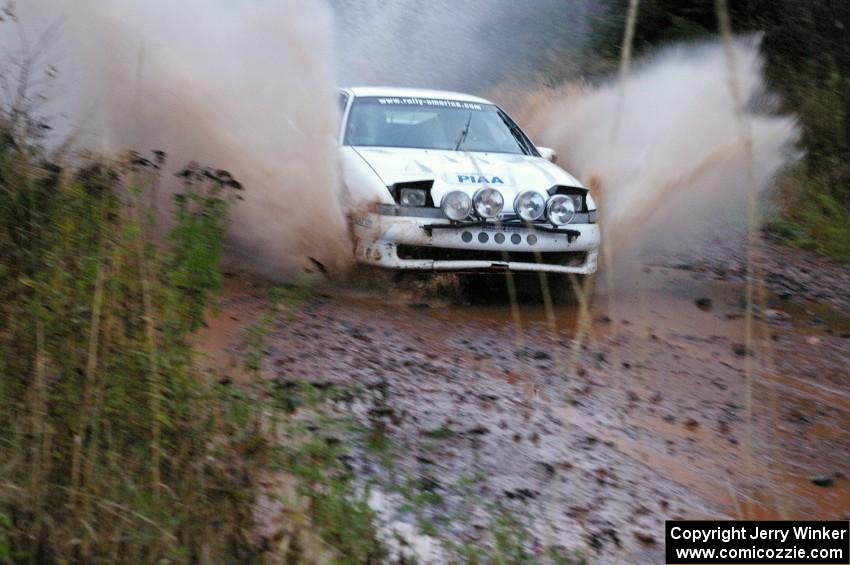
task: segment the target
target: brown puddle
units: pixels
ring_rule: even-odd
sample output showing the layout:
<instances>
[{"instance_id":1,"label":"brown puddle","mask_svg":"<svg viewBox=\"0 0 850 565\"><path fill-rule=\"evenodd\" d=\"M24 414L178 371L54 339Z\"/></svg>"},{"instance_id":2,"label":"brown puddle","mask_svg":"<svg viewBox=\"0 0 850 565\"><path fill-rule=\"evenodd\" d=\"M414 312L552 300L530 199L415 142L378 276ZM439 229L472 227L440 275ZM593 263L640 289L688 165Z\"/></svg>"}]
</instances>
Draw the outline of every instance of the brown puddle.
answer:
<instances>
[{"instance_id":1,"label":"brown puddle","mask_svg":"<svg viewBox=\"0 0 850 565\"><path fill-rule=\"evenodd\" d=\"M209 312L205 321L205 326L198 331L195 337L196 350L201 354L198 359L200 366L222 376L227 376L239 382L246 382L254 377L244 369L241 355L236 351L242 342L245 330L257 321L266 306L266 297L268 293L268 286L247 276L225 276L218 308Z\"/></svg>"},{"instance_id":2,"label":"brown puddle","mask_svg":"<svg viewBox=\"0 0 850 565\"><path fill-rule=\"evenodd\" d=\"M806 519L846 519L850 514L850 487L846 478L836 480L834 486L826 488L815 485L810 479L792 475L780 475L774 478L777 489L773 494L762 490L749 504L743 505L746 519L763 520Z\"/></svg>"},{"instance_id":3,"label":"brown puddle","mask_svg":"<svg viewBox=\"0 0 850 565\"><path fill-rule=\"evenodd\" d=\"M733 314L737 317L743 295L743 287L739 284L707 279L695 282L689 275L674 271L655 270L641 275L641 280L627 285L617 285L612 293L600 288L596 291L589 312L594 333L601 335L610 333L611 328L621 324L642 327L652 331L689 332L696 326L702 334L723 334L739 324L730 324ZM476 323L486 327L519 327L525 329L534 326L548 327L553 324L559 334L574 335L580 319L579 308L574 300L565 304L555 304L550 311L540 302L521 302L514 307L508 302L469 305L461 304L440 305L427 310L429 316L444 322ZM701 311L694 306L694 300L706 296L711 297L714 305L710 311Z\"/></svg>"}]
</instances>

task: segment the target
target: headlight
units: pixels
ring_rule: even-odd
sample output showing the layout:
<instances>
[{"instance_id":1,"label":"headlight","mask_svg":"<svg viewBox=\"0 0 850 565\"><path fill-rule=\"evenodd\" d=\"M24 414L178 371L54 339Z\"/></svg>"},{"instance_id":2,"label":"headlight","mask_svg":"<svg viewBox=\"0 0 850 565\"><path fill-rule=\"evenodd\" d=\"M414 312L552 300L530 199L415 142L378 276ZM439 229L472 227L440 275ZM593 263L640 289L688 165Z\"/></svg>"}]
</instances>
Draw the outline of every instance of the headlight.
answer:
<instances>
[{"instance_id":1,"label":"headlight","mask_svg":"<svg viewBox=\"0 0 850 565\"><path fill-rule=\"evenodd\" d=\"M457 221L462 220L470 214L472 207L472 200L468 194L460 191L452 191L443 196L441 204L441 208L448 219Z\"/></svg>"},{"instance_id":2,"label":"headlight","mask_svg":"<svg viewBox=\"0 0 850 565\"><path fill-rule=\"evenodd\" d=\"M533 221L538 219L543 216L546 208L546 199L540 194L533 191L526 191L517 195L514 202L514 207L516 214L526 221Z\"/></svg>"},{"instance_id":3,"label":"headlight","mask_svg":"<svg viewBox=\"0 0 850 565\"><path fill-rule=\"evenodd\" d=\"M575 215L576 209L574 201L570 196L562 195L555 195L550 198L546 207L546 213L547 217L551 223L557 226L565 225L571 222Z\"/></svg>"},{"instance_id":4,"label":"headlight","mask_svg":"<svg viewBox=\"0 0 850 565\"><path fill-rule=\"evenodd\" d=\"M401 205L406 206L411 206L420 207L425 206L427 198L426 191L422 189L402 188L400 192L400 196L399 200Z\"/></svg>"},{"instance_id":5,"label":"headlight","mask_svg":"<svg viewBox=\"0 0 850 565\"><path fill-rule=\"evenodd\" d=\"M473 198L476 213L483 218L496 218L502 210L504 205L504 200L500 191L490 188L485 188L477 191Z\"/></svg>"}]
</instances>

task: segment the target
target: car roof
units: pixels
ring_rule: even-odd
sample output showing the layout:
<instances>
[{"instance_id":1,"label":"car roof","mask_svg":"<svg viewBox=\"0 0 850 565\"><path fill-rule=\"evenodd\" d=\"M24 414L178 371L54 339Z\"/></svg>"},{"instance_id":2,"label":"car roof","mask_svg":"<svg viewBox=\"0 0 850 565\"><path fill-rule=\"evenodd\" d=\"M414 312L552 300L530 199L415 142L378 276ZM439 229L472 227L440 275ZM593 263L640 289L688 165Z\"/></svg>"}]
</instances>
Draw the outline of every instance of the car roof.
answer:
<instances>
[{"instance_id":1,"label":"car roof","mask_svg":"<svg viewBox=\"0 0 850 565\"><path fill-rule=\"evenodd\" d=\"M343 90L349 91L356 97L400 97L431 98L464 102L470 102L482 104L493 104L492 102L483 98L461 93L448 91L425 89L395 87L373 86L360 86L356 87L344 87Z\"/></svg>"}]
</instances>

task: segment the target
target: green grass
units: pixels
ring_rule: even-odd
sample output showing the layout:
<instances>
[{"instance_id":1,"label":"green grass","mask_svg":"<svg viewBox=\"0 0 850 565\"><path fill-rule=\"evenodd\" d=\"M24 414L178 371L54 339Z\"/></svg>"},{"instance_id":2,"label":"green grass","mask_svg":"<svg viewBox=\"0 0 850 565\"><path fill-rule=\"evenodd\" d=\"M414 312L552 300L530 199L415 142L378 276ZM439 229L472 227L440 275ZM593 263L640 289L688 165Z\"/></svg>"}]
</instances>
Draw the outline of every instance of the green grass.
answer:
<instances>
[{"instance_id":1,"label":"green grass","mask_svg":"<svg viewBox=\"0 0 850 565\"><path fill-rule=\"evenodd\" d=\"M426 431L424 435L430 438L435 439L449 439L454 437L458 434L456 432L444 424L439 427L431 430Z\"/></svg>"},{"instance_id":2,"label":"green grass","mask_svg":"<svg viewBox=\"0 0 850 565\"><path fill-rule=\"evenodd\" d=\"M766 231L786 244L819 253L841 262L850 262L850 212L836 197L834 187L826 179L810 176L800 164L789 169L780 179L777 193L781 208L779 217L772 219L766 223Z\"/></svg>"},{"instance_id":3,"label":"green grass","mask_svg":"<svg viewBox=\"0 0 850 565\"><path fill-rule=\"evenodd\" d=\"M402 495L406 501L398 510L400 514L413 517L421 533L439 539L448 559L453 563L488 564L494 563L540 565L544 564L571 565L586 564L586 559L581 551L568 551L560 547L546 547L543 556L536 555L531 548L531 517L524 506L511 506L489 502L474 492L476 486L481 484L486 478L480 470L472 470L465 474L454 484L441 484L436 490L434 482L419 476L410 476L392 489ZM452 529L452 522L462 522L468 519L469 512L476 506L485 507L491 520L481 540L457 542L443 537L441 533ZM446 508L446 498L449 494L462 500L459 507L451 514ZM447 493L442 494L437 489Z\"/></svg>"},{"instance_id":4,"label":"green grass","mask_svg":"<svg viewBox=\"0 0 850 565\"><path fill-rule=\"evenodd\" d=\"M488 530L488 538L485 542L444 543L444 548L458 562L471 564L534 565L552 564L557 565L586 565L587 559L581 551L568 551L559 547L548 547L540 558L529 549L530 543L529 518L509 509L494 505L489 509L493 518Z\"/></svg>"},{"instance_id":5,"label":"green grass","mask_svg":"<svg viewBox=\"0 0 850 565\"><path fill-rule=\"evenodd\" d=\"M301 404L292 425L287 427L287 440L280 444L278 463L280 469L293 475L297 479L298 493L309 501L306 512L316 533L332 552L334 562L348 564L379 562L386 554L378 538L375 515L367 503L368 491L356 488L353 477L342 463L342 457L362 432L349 417L339 414L329 401L338 394L330 390L321 398L313 397L313 401Z\"/></svg>"},{"instance_id":6,"label":"green grass","mask_svg":"<svg viewBox=\"0 0 850 565\"><path fill-rule=\"evenodd\" d=\"M247 346L247 351L244 361L244 367L259 377L261 361L263 357L266 339L279 320L279 316L284 313L291 318L295 311L311 294L311 289L304 287L299 287L287 285L282 285L273 288L269 294L268 302L269 306L263 313L258 321L250 326L245 331L245 342Z\"/></svg>"}]
</instances>

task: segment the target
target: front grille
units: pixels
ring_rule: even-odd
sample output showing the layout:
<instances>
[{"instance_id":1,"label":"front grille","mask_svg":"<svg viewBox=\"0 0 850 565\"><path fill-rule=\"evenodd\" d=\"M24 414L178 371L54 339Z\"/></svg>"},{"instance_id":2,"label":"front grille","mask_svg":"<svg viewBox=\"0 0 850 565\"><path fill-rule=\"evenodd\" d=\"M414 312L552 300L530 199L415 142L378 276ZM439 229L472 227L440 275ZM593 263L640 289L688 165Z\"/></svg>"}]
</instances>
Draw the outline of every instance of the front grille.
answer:
<instances>
[{"instance_id":1,"label":"front grille","mask_svg":"<svg viewBox=\"0 0 850 565\"><path fill-rule=\"evenodd\" d=\"M397 256L403 260L467 261L515 262L530 263L536 263L565 266L580 266L584 264L587 256L587 252L509 252L486 250L473 250L423 246L397 245Z\"/></svg>"}]
</instances>

